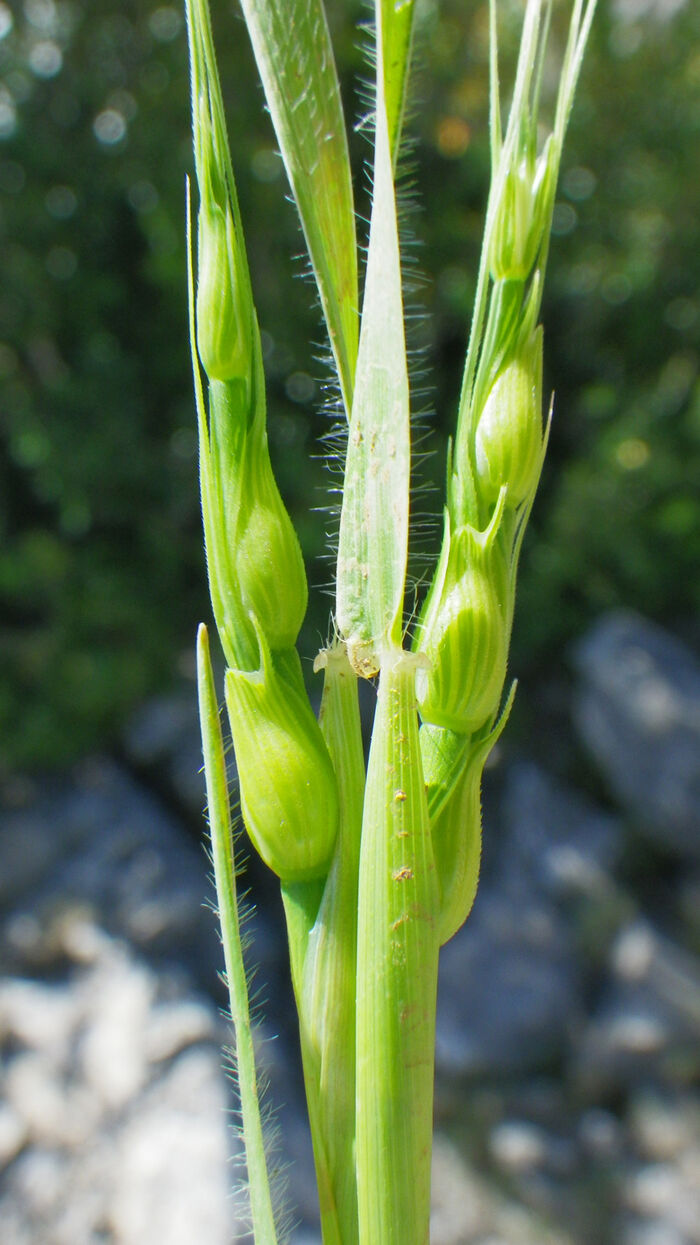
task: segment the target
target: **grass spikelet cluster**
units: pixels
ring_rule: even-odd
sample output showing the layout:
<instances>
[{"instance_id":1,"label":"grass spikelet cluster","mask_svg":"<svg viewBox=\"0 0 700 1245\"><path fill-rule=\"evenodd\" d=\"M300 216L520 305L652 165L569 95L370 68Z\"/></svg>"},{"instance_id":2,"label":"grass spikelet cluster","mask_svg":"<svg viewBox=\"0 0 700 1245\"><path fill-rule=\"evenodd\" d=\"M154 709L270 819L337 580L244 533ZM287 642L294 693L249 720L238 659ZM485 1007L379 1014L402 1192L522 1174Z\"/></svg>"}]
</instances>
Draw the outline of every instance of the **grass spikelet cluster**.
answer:
<instances>
[{"instance_id":1,"label":"grass spikelet cluster","mask_svg":"<svg viewBox=\"0 0 700 1245\"><path fill-rule=\"evenodd\" d=\"M511 105L505 127L501 116L496 0L491 0L490 122L492 173L473 317L455 431L449 446L443 516L416 503L415 464L429 449L429 432L414 416L421 409L423 376L410 355L416 272L400 221L415 188L397 189L414 39L415 0L376 0L373 7L370 94L361 127L372 139L366 254L359 249L346 124L323 0L240 0L300 222L325 324L339 399L331 398L330 463L339 497L331 641L314 659L324 687L318 719L309 703L296 644L308 600L302 552L275 480L268 452L262 353L206 0L187 0L196 176L199 192L196 263L190 260L189 291L204 534L214 617L226 662L224 699L239 773L242 819L252 846L278 877L287 928L324 1245L425 1245L428 1240L436 990L440 946L465 922L477 888L481 844L480 787L484 763L507 720L515 688L504 696L520 547L540 476L549 427L542 410L543 333L539 316L561 149L596 0L573 0L551 131L542 139L540 107L550 0L526 0ZM206 629L198 637L198 681L213 860L232 1017L253 1231L257 1245L274 1245L285 1236L271 1182L260 1104L241 936L225 754ZM425 522L442 522L443 540L422 604L408 578L409 550ZM363 752L358 695L360 680L376 680L376 709L367 764Z\"/></svg>"}]
</instances>

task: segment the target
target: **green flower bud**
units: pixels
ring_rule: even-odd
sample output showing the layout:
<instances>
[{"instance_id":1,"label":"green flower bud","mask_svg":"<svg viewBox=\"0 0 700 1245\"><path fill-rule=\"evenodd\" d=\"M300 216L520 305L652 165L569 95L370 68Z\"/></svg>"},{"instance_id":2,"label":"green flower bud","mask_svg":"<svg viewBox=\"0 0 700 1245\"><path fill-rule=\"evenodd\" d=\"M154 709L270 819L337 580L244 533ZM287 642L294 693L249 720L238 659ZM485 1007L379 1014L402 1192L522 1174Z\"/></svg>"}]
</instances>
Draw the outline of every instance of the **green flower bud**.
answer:
<instances>
[{"instance_id":1,"label":"green flower bud","mask_svg":"<svg viewBox=\"0 0 700 1245\"><path fill-rule=\"evenodd\" d=\"M421 621L418 638L420 650L426 654L431 664L429 671L419 670L416 687L422 720L465 734L476 730L494 714L500 701L507 663L509 574L505 555L496 537L504 506L502 497L489 527L482 533L467 524L451 534L446 513L443 552Z\"/></svg>"},{"instance_id":2,"label":"green flower bud","mask_svg":"<svg viewBox=\"0 0 700 1245\"><path fill-rule=\"evenodd\" d=\"M271 650L293 647L307 608L307 583L299 542L273 476L266 437L262 365L259 357L252 405L244 402L237 382L210 384L210 436L200 448L202 492L209 575L215 614L229 664L235 668L255 669L259 660L258 646L250 619L254 614Z\"/></svg>"},{"instance_id":3,"label":"green flower bud","mask_svg":"<svg viewBox=\"0 0 700 1245\"><path fill-rule=\"evenodd\" d=\"M275 650L293 647L305 615L308 595L305 569L298 539L277 487L272 471L265 432L261 424L255 424L247 436L240 471L238 506L232 540L232 569L245 614L255 617L269 647Z\"/></svg>"},{"instance_id":4,"label":"green flower bud","mask_svg":"<svg viewBox=\"0 0 700 1245\"><path fill-rule=\"evenodd\" d=\"M231 211L228 206L223 210L215 204L208 204L200 209L198 227L198 273L196 303L196 328L198 353L203 367L209 379L224 381L244 379L249 387L253 360L254 321L250 293L240 275L241 264Z\"/></svg>"},{"instance_id":5,"label":"green flower bud","mask_svg":"<svg viewBox=\"0 0 700 1245\"><path fill-rule=\"evenodd\" d=\"M541 245L548 230L559 162L559 148L554 135L550 135L539 158L535 161L528 149L531 145L524 140L504 176L500 197L496 206L490 245L490 268L493 279L515 279L526 280L536 262Z\"/></svg>"},{"instance_id":6,"label":"green flower bud","mask_svg":"<svg viewBox=\"0 0 700 1245\"><path fill-rule=\"evenodd\" d=\"M259 671L227 670L225 680L226 699L240 781L241 810L250 839L264 862L286 882L302 881L326 875L337 835L338 801L336 780L328 750L306 695L299 657L294 649L272 656L260 628L256 626L261 652L261 663Z\"/></svg>"},{"instance_id":7,"label":"green flower bud","mask_svg":"<svg viewBox=\"0 0 700 1245\"><path fill-rule=\"evenodd\" d=\"M479 490L485 501L492 503L496 501L503 486L507 487L506 505L514 509L529 496L536 486L541 469L542 447L541 393L542 383L542 330L541 326L532 333L524 346L518 347L514 356L497 378L487 397L477 423L475 439L476 472Z\"/></svg>"},{"instance_id":8,"label":"green flower bud","mask_svg":"<svg viewBox=\"0 0 700 1245\"><path fill-rule=\"evenodd\" d=\"M199 115L197 172L200 192L200 208L198 220L198 271L196 305L197 347L203 367L209 379L222 381L244 379L249 386L253 364L254 312L245 256L235 227L233 205L226 175L226 154L219 149L222 139L213 126L207 101L200 96L197 110Z\"/></svg>"},{"instance_id":9,"label":"green flower bud","mask_svg":"<svg viewBox=\"0 0 700 1245\"><path fill-rule=\"evenodd\" d=\"M196 174L200 197L198 225L198 272L196 306L196 337L201 363L210 381L242 380L249 387L253 364L253 347L256 325L220 88L207 5L187 2L191 71L193 132Z\"/></svg>"}]
</instances>

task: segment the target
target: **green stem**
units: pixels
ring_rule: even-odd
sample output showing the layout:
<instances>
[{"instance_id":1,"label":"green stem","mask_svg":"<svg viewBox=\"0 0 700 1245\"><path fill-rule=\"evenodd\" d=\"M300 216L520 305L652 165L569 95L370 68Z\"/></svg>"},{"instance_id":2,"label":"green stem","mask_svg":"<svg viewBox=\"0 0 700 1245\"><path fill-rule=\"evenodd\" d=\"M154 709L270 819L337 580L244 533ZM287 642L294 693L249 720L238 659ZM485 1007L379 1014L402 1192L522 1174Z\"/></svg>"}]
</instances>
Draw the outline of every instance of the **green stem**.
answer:
<instances>
[{"instance_id":1,"label":"green stem","mask_svg":"<svg viewBox=\"0 0 700 1245\"><path fill-rule=\"evenodd\" d=\"M304 1005L319 1059L320 1086L319 1091L326 1150L343 1230L343 1242L357 1242L357 1196L354 1163L355 1127L355 1008L357 957L357 894L365 773L356 679L343 645L339 644L321 654L316 663L325 667L325 684L320 720L322 730L332 758L338 783L341 816L336 851L317 918L310 937L304 979Z\"/></svg>"},{"instance_id":2,"label":"green stem","mask_svg":"<svg viewBox=\"0 0 700 1245\"><path fill-rule=\"evenodd\" d=\"M335 853L320 904L299 888L283 888L292 952L297 965L295 976L308 1099L312 1104L312 1131L319 1183L325 1191L324 1242L342 1241L342 1245L354 1245L357 1241L357 1201L354 1160L355 1104L355 1010L357 918L357 882L365 773L357 692L357 679L342 644L321 653L315 666L326 670L320 725L334 764L338 785L341 816Z\"/></svg>"},{"instance_id":3,"label":"green stem","mask_svg":"<svg viewBox=\"0 0 700 1245\"><path fill-rule=\"evenodd\" d=\"M235 1034L236 1058L252 1220L256 1245L276 1245L277 1240L267 1168L258 1094L254 1047L245 970L240 936L231 820L223 742L210 658L207 630L201 625L198 632L197 657L199 704L211 842L222 941L232 1020Z\"/></svg>"},{"instance_id":4,"label":"green stem","mask_svg":"<svg viewBox=\"0 0 700 1245\"><path fill-rule=\"evenodd\" d=\"M429 1228L434 1046L438 948L437 921L438 891L421 763L415 693L416 655L390 649L383 654L363 813L358 905L357 1038L357 1126L356 1154L360 1245L427 1245Z\"/></svg>"},{"instance_id":5,"label":"green stem","mask_svg":"<svg viewBox=\"0 0 700 1245\"><path fill-rule=\"evenodd\" d=\"M304 969L311 931L317 918L323 884L319 882L286 883L281 882L281 891L286 918L291 972L299 1021L300 1043L308 1112L317 1179L323 1245L345 1245L323 1133L320 1098L320 1061L312 1039L304 1007Z\"/></svg>"}]
</instances>

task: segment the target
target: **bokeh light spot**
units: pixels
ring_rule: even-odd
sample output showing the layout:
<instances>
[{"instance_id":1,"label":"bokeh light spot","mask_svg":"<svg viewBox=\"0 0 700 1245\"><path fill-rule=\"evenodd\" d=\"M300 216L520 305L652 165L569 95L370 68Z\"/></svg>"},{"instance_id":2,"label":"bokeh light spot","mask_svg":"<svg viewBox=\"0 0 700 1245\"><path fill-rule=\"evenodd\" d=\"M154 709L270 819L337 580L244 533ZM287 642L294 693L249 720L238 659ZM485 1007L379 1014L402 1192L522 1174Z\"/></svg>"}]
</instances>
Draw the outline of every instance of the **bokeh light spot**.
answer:
<instances>
[{"instance_id":1,"label":"bokeh light spot","mask_svg":"<svg viewBox=\"0 0 700 1245\"><path fill-rule=\"evenodd\" d=\"M464 119L454 115L441 117L437 124L435 137L437 148L441 155L448 159L455 159L461 157L466 151L469 145L471 134L470 127Z\"/></svg>"},{"instance_id":2,"label":"bokeh light spot","mask_svg":"<svg viewBox=\"0 0 700 1245\"><path fill-rule=\"evenodd\" d=\"M640 438L627 438L619 443L615 451L615 457L618 464L625 471L637 471L646 465L650 457L650 448L647 442Z\"/></svg>"},{"instance_id":3,"label":"bokeh light spot","mask_svg":"<svg viewBox=\"0 0 700 1245\"><path fill-rule=\"evenodd\" d=\"M98 114L93 123L93 130L99 142L108 146L115 145L125 137L127 128L126 121L123 115L115 109L109 107Z\"/></svg>"}]
</instances>

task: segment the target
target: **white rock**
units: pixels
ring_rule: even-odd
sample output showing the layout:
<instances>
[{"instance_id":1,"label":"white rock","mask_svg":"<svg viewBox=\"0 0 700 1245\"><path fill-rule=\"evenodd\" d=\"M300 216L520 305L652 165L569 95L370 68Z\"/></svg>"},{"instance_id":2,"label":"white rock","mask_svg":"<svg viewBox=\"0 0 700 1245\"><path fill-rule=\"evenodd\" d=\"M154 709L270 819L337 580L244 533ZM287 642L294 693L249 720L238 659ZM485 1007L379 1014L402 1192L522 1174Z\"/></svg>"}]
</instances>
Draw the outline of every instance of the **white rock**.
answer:
<instances>
[{"instance_id":1,"label":"white rock","mask_svg":"<svg viewBox=\"0 0 700 1245\"><path fill-rule=\"evenodd\" d=\"M144 1241L165 1242L169 1245L188 1245L200 1241L210 1245L231 1245L232 1215L226 1164L232 1137L226 1123L226 1092L215 1051L192 1051L180 1056L164 1078L147 1092L120 1133L115 1151L115 1175L108 1220L119 1245L143 1245Z\"/></svg>"},{"instance_id":2,"label":"white rock","mask_svg":"<svg viewBox=\"0 0 700 1245\"><path fill-rule=\"evenodd\" d=\"M43 1055L27 1052L16 1056L9 1061L5 1081L7 1101L12 1110L22 1119L30 1141L40 1146L61 1148L74 1146L84 1141L95 1128L99 1114L95 1100L82 1086L67 1084L59 1069Z\"/></svg>"},{"instance_id":3,"label":"white rock","mask_svg":"<svg viewBox=\"0 0 700 1245\"><path fill-rule=\"evenodd\" d=\"M502 1168L511 1172L522 1172L531 1170L544 1162L547 1150L546 1139L541 1129L526 1121L504 1120L492 1129L489 1140L491 1153L496 1163Z\"/></svg>"},{"instance_id":4,"label":"white rock","mask_svg":"<svg viewBox=\"0 0 700 1245\"><path fill-rule=\"evenodd\" d=\"M9 1104L0 1102L0 1168L8 1164L21 1150L27 1139L27 1128L26 1123L16 1111L11 1108Z\"/></svg>"},{"instance_id":5,"label":"white rock","mask_svg":"<svg viewBox=\"0 0 700 1245\"><path fill-rule=\"evenodd\" d=\"M155 991L155 978L145 967L132 961L115 945L109 960L87 975L81 991L85 1014L85 1025L78 1051L82 1074L88 1085L106 1107L112 1110L122 1107L139 1092L147 1080L147 1061L143 1036Z\"/></svg>"},{"instance_id":6,"label":"white rock","mask_svg":"<svg viewBox=\"0 0 700 1245\"><path fill-rule=\"evenodd\" d=\"M4 1037L25 1047L48 1054L55 1061L64 1059L69 1051L79 1019L79 1010L74 997L61 986L48 985L16 977L0 983L0 1039Z\"/></svg>"},{"instance_id":7,"label":"white rock","mask_svg":"<svg viewBox=\"0 0 700 1245\"><path fill-rule=\"evenodd\" d=\"M216 1039L216 1025L211 1008L193 1000L180 1000L158 1005L151 1011L143 1037L145 1053L149 1062L154 1063L165 1061L188 1046L201 1041Z\"/></svg>"}]
</instances>

